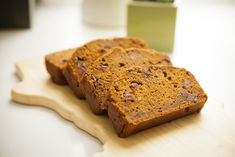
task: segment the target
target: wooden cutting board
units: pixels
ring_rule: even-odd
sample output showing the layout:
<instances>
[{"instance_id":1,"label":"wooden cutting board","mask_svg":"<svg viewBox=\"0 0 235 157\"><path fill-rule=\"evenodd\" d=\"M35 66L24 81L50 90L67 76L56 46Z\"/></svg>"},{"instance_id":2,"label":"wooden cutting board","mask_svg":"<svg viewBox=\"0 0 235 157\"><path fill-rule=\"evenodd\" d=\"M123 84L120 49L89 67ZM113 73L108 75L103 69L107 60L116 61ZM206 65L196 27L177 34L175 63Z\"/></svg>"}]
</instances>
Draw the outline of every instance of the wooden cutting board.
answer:
<instances>
[{"instance_id":1,"label":"wooden cutting board","mask_svg":"<svg viewBox=\"0 0 235 157\"><path fill-rule=\"evenodd\" d=\"M137 134L124 139L118 137L115 132L109 119L105 116L96 116L91 112L89 107L84 100L80 100L75 97L68 86L59 86L52 83L45 69L43 56L19 62L16 65L16 71L21 80L12 90L12 99L17 102L30 105L38 105L50 108L66 119L73 122L78 127L99 139L103 144L103 151L93 155L96 157L109 157L113 156L124 157L130 157L128 156L139 157L155 156L162 157L181 157L185 156L196 157L207 157L211 156L216 157L235 157L235 123L226 116L223 110L223 106L216 101L209 98L209 99L200 114L185 117L172 122L143 131Z\"/></svg>"}]
</instances>

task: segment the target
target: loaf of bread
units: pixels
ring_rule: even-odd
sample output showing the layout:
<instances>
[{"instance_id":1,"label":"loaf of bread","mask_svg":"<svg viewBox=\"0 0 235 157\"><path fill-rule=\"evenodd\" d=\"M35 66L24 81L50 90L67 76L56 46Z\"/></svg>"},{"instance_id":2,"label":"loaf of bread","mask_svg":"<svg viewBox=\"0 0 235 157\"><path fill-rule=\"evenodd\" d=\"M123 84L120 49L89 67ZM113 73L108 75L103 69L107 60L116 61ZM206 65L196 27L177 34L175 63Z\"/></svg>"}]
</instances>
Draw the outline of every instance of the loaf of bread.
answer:
<instances>
[{"instance_id":1,"label":"loaf of bread","mask_svg":"<svg viewBox=\"0 0 235 157\"><path fill-rule=\"evenodd\" d=\"M110 85L114 79L118 77L125 71L129 69L133 66L139 66L143 67L163 65L171 65L171 62L168 56L165 54L157 52L151 49L146 49L134 48L124 49L120 47L117 47L110 50L110 51L99 58L91 65L87 69L81 82L80 83L80 87L86 99L92 110L96 114L101 114L106 111L108 106L105 103ZM143 71L147 75L150 73L147 71Z\"/></svg>"},{"instance_id":2,"label":"loaf of bread","mask_svg":"<svg viewBox=\"0 0 235 157\"><path fill-rule=\"evenodd\" d=\"M193 75L188 71L182 68L179 68L167 66L152 66L147 69L142 67L133 69L128 71L114 81L110 87L108 98L105 105L108 106L108 115L116 131L120 137L126 137L132 134L151 127L185 116L194 113L198 113L206 102L207 96Z\"/></svg>"},{"instance_id":3,"label":"loaf of bread","mask_svg":"<svg viewBox=\"0 0 235 157\"><path fill-rule=\"evenodd\" d=\"M147 44L141 40L133 38L113 38L111 39L102 39L94 40L78 48L70 49L50 54L45 57L45 62L47 70L50 75L52 80L57 84L63 85L68 83L78 98L83 98L85 97L93 113L98 114L107 113L119 137L126 137L143 130L191 114L200 112L202 108L207 100L207 96L193 75L188 70L181 68L173 67L169 57L167 55L148 48Z\"/></svg>"},{"instance_id":4,"label":"loaf of bread","mask_svg":"<svg viewBox=\"0 0 235 157\"><path fill-rule=\"evenodd\" d=\"M80 82L83 77L84 73L89 66L90 65L100 56L104 54L110 49L117 46L125 48L131 48L129 47L140 48L147 48L147 44L143 41L138 39L132 38L114 38L112 39L100 39L92 41L77 49L77 51L73 54L71 59L68 62L66 67L64 68L63 73L68 83L78 98L84 98L84 96L81 91L80 86Z\"/></svg>"},{"instance_id":5,"label":"loaf of bread","mask_svg":"<svg viewBox=\"0 0 235 157\"><path fill-rule=\"evenodd\" d=\"M51 77L52 81L57 84L62 85L68 84L62 72L67 63L68 59L70 59L72 55L76 50L76 48L72 48L74 49L69 49L57 52L51 53L53 54L46 55L45 60L46 68Z\"/></svg>"}]
</instances>

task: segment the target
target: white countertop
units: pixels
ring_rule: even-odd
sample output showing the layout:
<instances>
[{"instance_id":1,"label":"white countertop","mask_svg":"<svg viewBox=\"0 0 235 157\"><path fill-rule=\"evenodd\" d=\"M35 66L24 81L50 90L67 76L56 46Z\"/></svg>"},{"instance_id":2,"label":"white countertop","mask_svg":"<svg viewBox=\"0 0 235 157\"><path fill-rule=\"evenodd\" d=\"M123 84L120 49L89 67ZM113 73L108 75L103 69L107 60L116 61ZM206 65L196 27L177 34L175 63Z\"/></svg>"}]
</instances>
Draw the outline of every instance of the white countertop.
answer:
<instances>
[{"instance_id":1,"label":"white countertop","mask_svg":"<svg viewBox=\"0 0 235 157\"><path fill-rule=\"evenodd\" d=\"M81 130L73 126L73 124L64 120L54 112L40 107L34 107L24 106L11 101L10 96L10 89L19 81L15 75L14 63L21 60L36 56L44 55L49 52L80 45L92 39L98 38L120 36L126 36L125 27L112 28L108 27L104 28L85 24L81 21L81 15L78 6L55 7L51 6L41 6L35 9L33 27L30 29L0 30L0 64L1 62L0 84L0 157L42 157L87 156L91 156L93 152L101 150L100 143L95 139ZM196 77L209 96L223 103L226 111L230 117L235 119L235 69L235 2L215 4L207 3L203 5L196 3L186 3L182 2L179 7L177 21L175 51L171 55L174 64L180 67L184 67L190 70Z\"/></svg>"}]
</instances>

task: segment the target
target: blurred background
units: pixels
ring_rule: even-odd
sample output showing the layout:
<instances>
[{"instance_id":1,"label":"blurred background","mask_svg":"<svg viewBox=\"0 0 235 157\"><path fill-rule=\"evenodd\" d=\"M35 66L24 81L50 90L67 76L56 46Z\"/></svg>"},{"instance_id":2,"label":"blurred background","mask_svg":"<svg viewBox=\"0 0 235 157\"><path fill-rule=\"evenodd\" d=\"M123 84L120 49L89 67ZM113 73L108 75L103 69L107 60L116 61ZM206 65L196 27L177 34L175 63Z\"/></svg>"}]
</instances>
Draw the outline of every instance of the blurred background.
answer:
<instances>
[{"instance_id":1,"label":"blurred background","mask_svg":"<svg viewBox=\"0 0 235 157\"><path fill-rule=\"evenodd\" d=\"M235 0L180 0L173 3L169 2L162 5L150 5L146 2L132 2L129 0L0 0L0 60L1 66L0 79L1 77L0 86L0 156L6 156L10 157L21 156L27 157L32 156L90 156L93 152L101 150L99 142L82 131L80 131L68 122L64 121L46 109L23 107L15 103L10 100L10 90L19 81L15 75L15 69L14 64L19 61L37 56L42 56L55 51L79 46L89 41L97 38L101 38L125 36L137 36L145 38L156 49L162 51L167 50L171 57L175 66L187 68L195 75L199 82L208 94L209 98L213 99L224 105L225 111L229 117L235 119L235 69ZM154 12L142 11L142 5L136 10L140 3L148 10L154 6L159 11L162 7L168 8L170 12L154 14ZM144 31L150 29L154 32L152 36L147 35ZM48 149L51 145L55 146L49 150ZM86 148L84 141L90 148ZM33 153L40 150L37 155ZM165 21L165 25L160 25ZM160 46L165 44L165 48ZM43 137L40 136L43 131ZM24 131L27 127L28 131ZM61 141L65 143L61 145Z\"/></svg>"}]
</instances>

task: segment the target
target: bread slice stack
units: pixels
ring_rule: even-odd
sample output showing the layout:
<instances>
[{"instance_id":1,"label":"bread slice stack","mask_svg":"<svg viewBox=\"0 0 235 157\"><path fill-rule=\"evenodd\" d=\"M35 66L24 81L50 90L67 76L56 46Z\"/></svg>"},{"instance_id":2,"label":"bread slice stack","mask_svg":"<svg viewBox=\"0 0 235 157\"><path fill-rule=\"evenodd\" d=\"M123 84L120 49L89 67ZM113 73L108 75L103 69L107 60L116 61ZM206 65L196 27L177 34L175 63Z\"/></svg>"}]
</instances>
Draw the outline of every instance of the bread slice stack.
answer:
<instances>
[{"instance_id":1,"label":"bread slice stack","mask_svg":"<svg viewBox=\"0 0 235 157\"><path fill-rule=\"evenodd\" d=\"M126 137L143 130L190 114L200 112L207 99L207 96L193 75L185 69L181 68L173 67L169 57L165 54L161 53L149 48L145 42L139 39L131 38L114 38L112 39L100 39L92 41L76 49L72 49L67 51L50 54L45 57L46 67L53 81L58 84L64 84L67 82L78 98L86 98L92 112L97 115L103 114L107 114L113 125L119 137Z\"/></svg>"}]
</instances>

